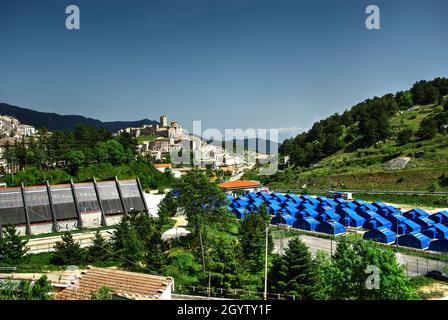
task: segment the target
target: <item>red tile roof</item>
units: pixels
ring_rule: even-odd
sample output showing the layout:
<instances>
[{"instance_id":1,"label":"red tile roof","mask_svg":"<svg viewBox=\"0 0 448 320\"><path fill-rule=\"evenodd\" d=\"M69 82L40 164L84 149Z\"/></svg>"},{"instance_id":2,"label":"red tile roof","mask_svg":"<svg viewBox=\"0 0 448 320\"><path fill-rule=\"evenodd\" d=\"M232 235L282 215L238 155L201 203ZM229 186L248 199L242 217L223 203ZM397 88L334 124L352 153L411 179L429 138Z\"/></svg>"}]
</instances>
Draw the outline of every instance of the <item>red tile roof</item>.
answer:
<instances>
[{"instance_id":1,"label":"red tile roof","mask_svg":"<svg viewBox=\"0 0 448 320\"><path fill-rule=\"evenodd\" d=\"M158 276L132 272L128 272L115 269L101 268L94 267L82 274L78 284L60 291L54 298L58 300L90 300L93 293L102 287L106 287L110 289L118 295L128 297L140 299L159 299L161 295L173 281L171 277Z\"/></svg>"},{"instance_id":2,"label":"red tile roof","mask_svg":"<svg viewBox=\"0 0 448 320\"><path fill-rule=\"evenodd\" d=\"M226 189L234 189L247 188L258 187L261 185L259 181L245 180L238 180L236 181L229 181L219 184L220 187Z\"/></svg>"},{"instance_id":3,"label":"red tile roof","mask_svg":"<svg viewBox=\"0 0 448 320\"><path fill-rule=\"evenodd\" d=\"M172 167L172 164L154 164L154 167L157 169L164 168L168 168Z\"/></svg>"}]
</instances>

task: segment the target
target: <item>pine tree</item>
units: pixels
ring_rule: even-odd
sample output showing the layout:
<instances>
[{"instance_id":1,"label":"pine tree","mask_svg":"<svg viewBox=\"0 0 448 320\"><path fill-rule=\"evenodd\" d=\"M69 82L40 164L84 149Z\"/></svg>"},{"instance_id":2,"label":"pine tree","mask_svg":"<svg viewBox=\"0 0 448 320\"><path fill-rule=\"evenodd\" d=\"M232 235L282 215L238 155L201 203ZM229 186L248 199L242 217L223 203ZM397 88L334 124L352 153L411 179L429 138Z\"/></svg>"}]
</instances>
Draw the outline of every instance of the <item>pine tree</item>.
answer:
<instances>
[{"instance_id":1,"label":"pine tree","mask_svg":"<svg viewBox=\"0 0 448 320\"><path fill-rule=\"evenodd\" d=\"M231 241L220 238L209 238L206 253L206 272L202 274L202 281L205 286L208 286L209 276L210 278L210 283L211 287L228 289L235 288L240 288L244 286L244 272L238 258L238 245L235 241Z\"/></svg>"},{"instance_id":2,"label":"pine tree","mask_svg":"<svg viewBox=\"0 0 448 320\"><path fill-rule=\"evenodd\" d=\"M145 260L146 268L153 273L157 274L161 273L162 268L165 266L168 256L165 249L165 244L161 238L161 234L160 231L156 230L150 239L146 244L146 249Z\"/></svg>"},{"instance_id":3,"label":"pine tree","mask_svg":"<svg viewBox=\"0 0 448 320\"><path fill-rule=\"evenodd\" d=\"M158 209L159 207L158 216L159 214L158 223L160 227L169 223L171 217L175 216L175 215L177 211L177 204L171 192L169 192L160 203Z\"/></svg>"},{"instance_id":4,"label":"pine tree","mask_svg":"<svg viewBox=\"0 0 448 320\"><path fill-rule=\"evenodd\" d=\"M239 232L239 237L241 245L242 255L251 271L256 273L264 269L264 265L266 234L266 228L268 225L269 216L264 206L257 211L248 213L241 222ZM272 236L269 231L268 238L268 254L273 250L273 243Z\"/></svg>"},{"instance_id":5,"label":"pine tree","mask_svg":"<svg viewBox=\"0 0 448 320\"><path fill-rule=\"evenodd\" d=\"M113 249L111 243L104 238L99 231L97 231L91 245L87 250L87 257L90 262L95 263L106 263L112 258L113 254Z\"/></svg>"},{"instance_id":6,"label":"pine tree","mask_svg":"<svg viewBox=\"0 0 448 320\"><path fill-rule=\"evenodd\" d=\"M144 256L144 246L136 231L132 226L128 219L122 219L121 223L116 226L116 230L114 234L114 247L116 251L117 255L121 261L123 267L128 270L132 270L141 271L142 267L140 266Z\"/></svg>"},{"instance_id":7,"label":"pine tree","mask_svg":"<svg viewBox=\"0 0 448 320\"><path fill-rule=\"evenodd\" d=\"M79 243L75 242L71 233L66 233L62 235L62 241L56 243L54 247L55 250L53 254L52 261L54 264L61 265L76 265L85 263L85 250L81 248Z\"/></svg>"},{"instance_id":8,"label":"pine tree","mask_svg":"<svg viewBox=\"0 0 448 320\"><path fill-rule=\"evenodd\" d=\"M28 249L26 248L27 240L22 240L20 234L13 225L6 225L4 228L4 235L3 239L0 239L0 260L2 264L9 265L15 265L20 264Z\"/></svg>"},{"instance_id":9,"label":"pine tree","mask_svg":"<svg viewBox=\"0 0 448 320\"><path fill-rule=\"evenodd\" d=\"M51 292L53 291L53 287L48 279L46 275L42 275L38 280L34 282L31 286L30 295L31 293L31 299L38 300L50 300L52 299Z\"/></svg>"},{"instance_id":10,"label":"pine tree","mask_svg":"<svg viewBox=\"0 0 448 320\"><path fill-rule=\"evenodd\" d=\"M103 286L91 294L91 300L112 300L112 298L114 291L111 289L105 286Z\"/></svg>"},{"instance_id":11,"label":"pine tree","mask_svg":"<svg viewBox=\"0 0 448 320\"><path fill-rule=\"evenodd\" d=\"M292 295L304 300L315 299L317 294L317 289L316 285L318 281L317 276L316 269L307 246L303 242L300 238L296 237L289 242L288 247L285 251L285 257L284 255L285 262L288 272L288 280L285 281L287 294Z\"/></svg>"}]
</instances>

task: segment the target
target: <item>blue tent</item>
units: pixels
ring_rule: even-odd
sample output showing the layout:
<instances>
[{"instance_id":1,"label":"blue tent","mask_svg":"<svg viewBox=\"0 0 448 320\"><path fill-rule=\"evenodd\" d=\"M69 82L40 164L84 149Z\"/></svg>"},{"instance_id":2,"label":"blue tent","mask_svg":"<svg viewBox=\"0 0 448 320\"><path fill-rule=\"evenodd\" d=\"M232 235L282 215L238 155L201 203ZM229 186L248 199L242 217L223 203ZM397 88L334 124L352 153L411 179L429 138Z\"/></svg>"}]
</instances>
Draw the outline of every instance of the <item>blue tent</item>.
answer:
<instances>
[{"instance_id":1,"label":"blue tent","mask_svg":"<svg viewBox=\"0 0 448 320\"><path fill-rule=\"evenodd\" d=\"M335 220L333 221L338 222L341 220L341 216L340 216L333 211L325 211L325 212L320 214L315 217L317 221L323 222L329 220Z\"/></svg>"},{"instance_id":2,"label":"blue tent","mask_svg":"<svg viewBox=\"0 0 448 320\"><path fill-rule=\"evenodd\" d=\"M407 225L407 230L412 233L413 232L420 232L421 228L421 226L411 220L407 219L404 219L402 222Z\"/></svg>"},{"instance_id":3,"label":"blue tent","mask_svg":"<svg viewBox=\"0 0 448 320\"><path fill-rule=\"evenodd\" d=\"M245 196L252 199L257 198L260 196L256 193L254 192L250 192L245 195Z\"/></svg>"},{"instance_id":4,"label":"blue tent","mask_svg":"<svg viewBox=\"0 0 448 320\"><path fill-rule=\"evenodd\" d=\"M319 201L315 198L311 196L306 195L303 195L299 197L301 198L310 204L314 207L316 207L319 203Z\"/></svg>"},{"instance_id":5,"label":"blue tent","mask_svg":"<svg viewBox=\"0 0 448 320\"><path fill-rule=\"evenodd\" d=\"M276 199L277 198L271 198L273 199L265 200L266 205L267 204L275 204L279 206L281 206L281 202Z\"/></svg>"},{"instance_id":6,"label":"blue tent","mask_svg":"<svg viewBox=\"0 0 448 320\"><path fill-rule=\"evenodd\" d=\"M439 239L447 239L448 241L448 227L442 224L434 224L433 227L436 231L436 238Z\"/></svg>"},{"instance_id":7,"label":"blue tent","mask_svg":"<svg viewBox=\"0 0 448 320\"><path fill-rule=\"evenodd\" d=\"M372 218L375 215L379 215L374 212L375 211L366 210L360 207L359 207L354 210L358 215L359 215L365 219L367 220Z\"/></svg>"},{"instance_id":8,"label":"blue tent","mask_svg":"<svg viewBox=\"0 0 448 320\"><path fill-rule=\"evenodd\" d=\"M367 209L367 210L376 212L378 208L373 205L373 204L360 200L356 200L352 202L356 205L358 206L356 207L361 207Z\"/></svg>"},{"instance_id":9,"label":"blue tent","mask_svg":"<svg viewBox=\"0 0 448 320\"><path fill-rule=\"evenodd\" d=\"M444 239L440 239L440 240L431 241L429 249L433 251L444 252L448 252L448 240Z\"/></svg>"},{"instance_id":10,"label":"blue tent","mask_svg":"<svg viewBox=\"0 0 448 320\"><path fill-rule=\"evenodd\" d=\"M227 195L226 198L229 203L231 203L235 198L231 195Z\"/></svg>"},{"instance_id":11,"label":"blue tent","mask_svg":"<svg viewBox=\"0 0 448 320\"><path fill-rule=\"evenodd\" d=\"M295 218L287 214L283 214L277 213L276 216L271 219L271 224L286 224L290 226L292 226L295 220Z\"/></svg>"},{"instance_id":12,"label":"blue tent","mask_svg":"<svg viewBox=\"0 0 448 320\"><path fill-rule=\"evenodd\" d=\"M442 222L440 223L447 224L448 224L448 211L444 210L437 213L438 216L439 214L442 218Z\"/></svg>"},{"instance_id":13,"label":"blue tent","mask_svg":"<svg viewBox=\"0 0 448 320\"><path fill-rule=\"evenodd\" d=\"M321 203L316 209L319 213L323 213L329 211L334 211L333 207Z\"/></svg>"},{"instance_id":14,"label":"blue tent","mask_svg":"<svg viewBox=\"0 0 448 320\"><path fill-rule=\"evenodd\" d=\"M414 232L398 237L398 244L402 246L415 248L424 250L428 249L431 241L428 237L419 232Z\"/></svg>"},{"instance_id":15,"label":"blue tent","mask_svg":"<svg viewBox=\"0 0 448 320\"><path fill-rule=\"evenodd\" d=\"M319 213L313 209L311 208L306 208L308 209L298 210L300 211L295 214L296 219L307 217L316 217Z\"/></svg>"},{"instance_id":16,"label":"blue tent","mask_svg":"<svg viewBox=\"0 0 448 320\"><path fill-rule=\"evenodd\" d=\"M366 219L365 219L352 210L347 208L343 209L338 213L342 216L341 217L345 219L343 224L347 226L356 227L354 228L362 227Z\"/></svg>"},{"instance_id":17,"label":"blue tent","mask_svg":"<svg viewBox=\"0 0 448 320\"><path fill-rule=\"evenodd\" d=\"M233 207L232 212L236 215L237 219L244 219L245 217L248 212L246 209L240 208L234 208Z\"/></svg>"},{"instance_id":18,"label":"blue tent","mask_svg":"<svg viewBox=\"0 0 448 320\"><path fill-rule=\"evenodd\" d=\"M348 202L347 200L347 202L339 204L336 206L336 210L341 210L345 208L348 208L354 210L358 207L357 206L351 202Z\"/></svg>"},{"instance_id":19,"label":"blue tent","mask_svg":"<svg viewBox=\"0 0 448 320\"><path fill-rule=\"evenodd\" d=\"M299 208L300 210L309 209L314 210L317 208L313 206L310 203L304 202L303 203L297 206L297 208Z\"/></svg>"},{"instance_id":20,"label":"blue tent","mask_svg":"<svg viewBox=\"0 0 448 320\"><path fill-rule=\"evenodd\" d=\"M381 209L385 207L386 207L388 206L384 203L379 201L372 203L372 205L379 209Z\"/></svg>"},{"instance_id":21,"label":"blue tent","mask_svg":"<svg viewBox=\"0 0 448 320\"><path fill-rule=\"evenodd\" d=\"M377 214L378 213L384 217L388 218L390 216L396 214L400 214L401 216L401 212L397 209L396 208L391 206L386 206L388 207L384 207L377 210Z\"/></svg>"},{"instance_id":22,"label":"blue tent","mask_svg":"<svg viewBox=\"0 0 448 320\"><path fill-rule=\"evenodd\" d=\"M416 223L423 229L430 228L435 224L434 221L426 217L417 217L412 220L412 221Z\"/></svg>"},{"instance_id":23,"label":"blue tent","mask_svg":"<svg viewBox=\"0 0 448 320\"><path fill-rule=\"evenodd\" d=\"M437 214L430 215L429 218L430 219L436 223L443 223L444 219L443 215L439 214L441 213L435 213Z\"/></svg>"},{"instance_id":24,"label":"blue tent","mask_svg":"<svg viewBox=\"0 0 448 320\"><path fill-rule=\"evenodd\" d=\"M321 205L333 207L333 208L337 206L339 204L333 200L323 196L319 196L321 197L317 197L317 199L321 204Z\"/></svg>"},{"instance_id":25,"label":"blue tent","mask_svg":"<svg viewBox=\"0 0 448 320\"><path fill-rule=\"evenodd\" d=\"M335 201L338 205L342 204L340 205L347 203L348 203L350 202L342 198L334 198L333 201Z\"/></svg>"},{"instance_id":26,"label":"blue tent","mask_svg":"<svg viewBox=\"0 0 448 320\"><path fill-rule=\"evenodd\" d=\"M401 235L402 234L413 233L422 231L421 230L421 226L411 220L410 220L406 218L400 214L393 214L388 217L388 220L392 222L392 225L391 230Z\"/></svg>"},{"instance_id":27,"label":"blue tent","mask_svg":"<svg viewBox=\"0 0 448 320\"><path fill-rule=\"evenodd\" d=\"M390 230L384 227L380 227L373 230L369 231L364 234L363 239L368 240L372 240L378 242L387 244L391 244L395 242L396 240L396 234Z\"/></svg>"},{"instance_id":28,"label":"blue tent","mask_svg":"<svg viewBox=\"0 0 448 320\"><path fill-rule=\"evenodd\" d=\"M372 219L376 221L377 221L376 224L377 227L385 227L389 229L393 228L392 227L392 222L391 222L378 214L374 214L373 216L372 214Z\"/></svg>"},{"instance_id":29,"label":"blue tent","mask_svg":"<svg viewBox=\"0 0 448 320\"><path fill-rule=\"evenodd\" d=\"M413 220L417 218L426 218L430 215L427 212L419 208L414 208L414 209L407 211L403 214L406 218Z\"/></svg>"},{"instance_id":30,"label":"blue tent","mask_svg":"<svg viewBox=\"0 0 448 320\"><path fill-rule=\"evenodd\" d=\"M235 206L233 207L243 208L247 207L249 204L249 202L247 201L241 200L239 199L234 201L231 203Z\"/></svg>"},{"instance_id":31,"label":"blue tent","mask_svg":"<svg viewBox=\"0 0 448 320\"><path fill-rule=\"evenodd\" d=\"M311 231L315 231L316 227L320 224L318 221L311 217L306 217L302 219L296 219L296 220L293 224L293 228L294 228Z\"/></svg>"},{"instance_id":32,"label":"blue tent","mask_svg":"<svg viewBox=\"0 0 448 320\"><path fill-rule=\"evenodd\" d=\"M335 221L327 221L329 220L326 221L321 223L316 227L316 231L319 232L336 235L339 234L344 233L345 231L345 227L339 223Z\"/></svg>"},{"instance_id":33,"label":"blue tent","mask_svg":"<svg viewBox=\"0 0 448 320\"><path fill-rule=\"evenodd\" d=\"M283 212L292 216L295 217L296 213L299 212L299 209L295 207L288 206L282 209Z\"/></svg>"},{"instance_id":34,"label":"blue tent","mask_svg":"<svg viewBox=\"0 0 448 320\"><path fill-rule=\"evenodd\" d=\"M250 200L250 203L254 205L254 206L258 208L262 206L261 205L265 204L264 203L261 199L257 198L254 198Z\"/></svg>"},{"instance_id":35,"label":"blue tent","mask_svg":"<svg viewBox=\"0 0 448 320\"><path fill-rule=\"evenodd\" d=\"M257 194L259 197L260 198L264 200L264 201L269 200L273 197L268 193L267 192L263 192L259 191L261 192L257 192Z\"/></svg>"},{"instance_id":36,"label":"blue tent","mask_svg":"<svg viewBox=\"0 0 448 320\"><path fill-rule=\"evenodd\" d=\"M284 196L286 197L286 198L292 201L297 204L303 202L303 201L298 195L292 194L288 194Z\"/></svg>"},{"instance_id":37,"label":"blue tent","mask_svg":"<svg viewBox=\"0 0 448 320\"><path fill-rule=\"evenodd\" d=\"M275 193L271 193L271 197L272 196L278 201L281 203L285 202L287 199L283 194L278 192L273 192Z\"/></svg>"},{"instance_id":38,"label":"blue tent","mask_svg":"<svg viewBox=\"0 0 448 320\"><path fill-rule=\"evenodd\" d=\"M269 214L274 215L279 211L281 210L281 208L278 204L272 203L273 204L269 204L266 206L269 213Z\"/></svg>"}]
</instances>

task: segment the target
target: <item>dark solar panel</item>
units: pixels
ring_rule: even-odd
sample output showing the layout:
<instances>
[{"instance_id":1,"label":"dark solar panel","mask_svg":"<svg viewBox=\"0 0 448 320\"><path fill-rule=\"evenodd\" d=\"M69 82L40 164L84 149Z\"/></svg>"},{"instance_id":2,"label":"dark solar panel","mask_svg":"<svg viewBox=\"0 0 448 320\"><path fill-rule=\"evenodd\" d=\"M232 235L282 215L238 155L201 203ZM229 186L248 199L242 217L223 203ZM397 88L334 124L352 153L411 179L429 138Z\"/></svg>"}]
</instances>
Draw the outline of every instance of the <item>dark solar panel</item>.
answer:
<instances>
[{"instance_id":1,"label":"dark solar panel","mask_svg":"<svg viewBox=\"0 0 448 320\"><path fill-rule=\"evenodd\" d=\"M34 187L27 187L25 190L25 199L27 207L29 218L31 223L36 222L41 222L52 221L52 217L50 205L47 191L46 186L38 186Z\"/></svg>"},{"instance_id":2,"label":"dark solar panel","mask_svg":"<svg viewBox=\"0 0 448 320\"><path fill-rule=\"evenodd\" d=\"M78 217L77 214L71 187L70 185L54 185L50 187L52 197L54 212L56 220L72 219L76 219Z\"/></svg>"},{"instance_id":3,"label":"dark solar panel","mask_svg":"<svg viewBox=\"0 0 448 320\"><path fill-rule=\"evenodd\" d=\"M21 189L20 187L12 188L0 189L0 224L26 224L26 219L25 212ZM51 208L46 186L34 186L25 188L25 197L30 223L48 222L52 221L52 215ZM71 185L64 185L54 185L50 186L51 198L56 220L73 219L78 218ZM123 213L123 209L118 190L115 181L104 181L97 184L103 208L105 214L119 214ZM101 211L95 190L94 184L90 182L74 184L75 193L78 206L80 213L98 212ZM136 180L124 180L119 182L124 204L126 211L145 209L144 203L139 191L138 185Z\"/></svg>"},{"instance_id":4,"label":"dark solar panel","mask_svg":"<svg viewBox=\"0 0 448 320\"><path fill-rule=\"evenodd\" d=\"M136 181L134 180L127 180L123 181L119 182L121 188L122 194L124 201L125 206L127 211L136 210L143 210L145 209L143 201L141 197L139 189Z\"/></svg>"},{"instance_id":5,"label":"dark solar panel","mask_svg":"<svg viewBox=\"0 0 448 320\"><path fill-rule=\"evenodd\" d=\"M97 199L97 197L93 183L80 183L75 185L75 193L77 198L78 204L79 209L81 213L96 212L101 211Z\"/></svg>"},{"instance_id":6,"label":"dark solar panel","mask_svg":"<svg viewBox=\"0 0 448 320\"><path fill-rule=\"evenodd\" d=\"M22 197L21 188L10 188L6 189L0 189L0 225L13 224L26 224L25 212L23 206L23 201Z\"/></svg>"},{"instance_id":7,"label":"dark solar panel","mask_svg":"<svg viewBox=\"0 0 448 320\"><path fill-rule=\"evenodd\" d=\"M123 213L123 209L122 206L117 187L115 181L104 181L102 182L98 182L97 184L100 195L101 200L105 215L106 214L114 214Z\"/></svg>"}]
</instances>

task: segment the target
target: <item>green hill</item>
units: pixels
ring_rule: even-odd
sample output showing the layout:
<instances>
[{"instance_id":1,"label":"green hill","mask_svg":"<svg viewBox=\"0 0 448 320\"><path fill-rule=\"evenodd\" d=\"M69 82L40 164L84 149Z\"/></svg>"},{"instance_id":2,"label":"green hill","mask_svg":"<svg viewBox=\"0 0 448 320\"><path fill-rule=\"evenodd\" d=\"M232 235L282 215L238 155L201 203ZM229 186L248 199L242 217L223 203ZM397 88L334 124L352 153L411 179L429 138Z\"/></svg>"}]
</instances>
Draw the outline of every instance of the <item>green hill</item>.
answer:
<instances>
[{"instance_id":1,"label":"green hill","mask_svg":"<svg viewBox=\"0 0 448 320\"><path fill-rule=\"evenodd\" d=\"M419 81L408 91L391 94L366 100L340 115L336 114L314 124L310 130L286 141L280 148L281 156L289 158L289 167L273 176L259 177L265 184L274 189L298 189L305 187L309 190L339 189L343 190L436 191L448 191L448 78L438 78L432 81ZM255 172L248 172L246 176L254 177Z\"/></svg>"}]
</instances>

